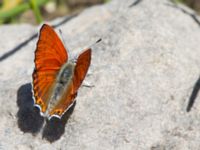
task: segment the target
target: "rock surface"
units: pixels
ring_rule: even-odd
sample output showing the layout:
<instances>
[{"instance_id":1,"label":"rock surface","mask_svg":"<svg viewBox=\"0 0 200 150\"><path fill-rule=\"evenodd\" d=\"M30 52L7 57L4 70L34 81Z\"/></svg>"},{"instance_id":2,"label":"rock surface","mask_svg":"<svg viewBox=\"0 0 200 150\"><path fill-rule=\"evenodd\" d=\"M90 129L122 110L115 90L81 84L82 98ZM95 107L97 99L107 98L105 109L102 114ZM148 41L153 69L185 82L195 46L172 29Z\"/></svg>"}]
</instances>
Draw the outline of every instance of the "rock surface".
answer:
<instances>
[{"instance_id":1,"label":"rock surface","mask_svg":"<svg viewBox=\"0 0 200 150\"><path fill-rule=\"evenodd\" d=\"M1 80L0 85L0 119L0 150L5 150L9 149L18 150L42 150L46 149L50 150L61 149L75 150L79 149L84 150L138 150L162 150L166 149L173 150L195 150L200 148L200 96L198 96L198 91L200 87L199 79L200 71L200 27L199 18L188 8L176 5L166 0L139 0L135 1L131 0L124 1L118 0L114 0L107 4L91 7L83 12L79 15L68 20L68 18L59 18L50 24L59 24L56 29L61 29L68 48L76 54L86 47L94 43L98 38L102 38L102 42L93 46L92 63L88 75L84 81L95 86L90 88L82 86L79 91L76 104L70 118L68 112L62 120L54 120L49 122L40 117L37 110L33 106L31 91L31 78L33 67L34 52L37 40L36 34L39 28L34 27L30 25L6 25L0 27L1 38L0 39L0 76ZM189 102L194 104L190 112L185 111Z\"/></svg>"}]
</instances>

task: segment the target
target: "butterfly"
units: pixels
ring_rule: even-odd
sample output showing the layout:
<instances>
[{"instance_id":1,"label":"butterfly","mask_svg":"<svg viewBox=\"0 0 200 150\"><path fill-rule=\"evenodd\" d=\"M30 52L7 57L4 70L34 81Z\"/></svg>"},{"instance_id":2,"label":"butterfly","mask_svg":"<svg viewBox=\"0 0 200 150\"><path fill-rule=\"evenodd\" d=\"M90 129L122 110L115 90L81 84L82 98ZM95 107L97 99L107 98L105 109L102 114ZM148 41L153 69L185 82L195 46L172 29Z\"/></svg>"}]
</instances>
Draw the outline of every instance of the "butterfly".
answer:
<instances>
[{"instance_id":1,"label":"butterfly","mask_svg":"<svg viewBox=\"0 0 200 150\"><path fill-rule=\"evenodd\" d=\"M32 87L33 87L34 105L40 109L40 113L42 116L46 116L50 119L53 117L61 118L62 116L73 104L77 95L77 92L83 81L87 73L91 60L91 56L92 50L89 48L85 49L78 57L76 61L73 59L69 59L67 51L64 46L60 39L52 27L46 24L43 24L40 30L39 39L36 46L35 55L35 61L34 59L35 67L32 76L33 80Z\"/></svg>"}]
</instances>

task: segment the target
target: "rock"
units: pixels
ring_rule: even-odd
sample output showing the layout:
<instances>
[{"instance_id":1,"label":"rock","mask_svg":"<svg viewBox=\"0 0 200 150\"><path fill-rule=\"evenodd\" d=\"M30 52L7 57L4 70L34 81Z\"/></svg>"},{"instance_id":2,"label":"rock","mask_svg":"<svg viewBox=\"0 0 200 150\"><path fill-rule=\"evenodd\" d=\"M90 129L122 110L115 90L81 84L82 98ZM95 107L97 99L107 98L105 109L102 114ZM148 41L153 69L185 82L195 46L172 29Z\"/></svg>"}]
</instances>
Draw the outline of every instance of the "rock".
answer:
<instances>
[{"instance_id":1,"label":"rock","mask_svg":"<svg viewBox=\"0 0 200 150\"><path fill-rule=\"evenodd\" d=\"M92 56L92 61L88 75L84 81L95 86L90 88L82 86L79 91L76 104L61 120L54 119L51 121L47 121L39 115L38 109L33 108L33 104L31 90L31 79L33 68L34 52L37 40L36 34L39 28L25 24L23 25L5 25L0 27L1 38L0 39L0 66L1 70L0 75L1 79L0 86L0 116L1 120L0 125L0 149L71 149L96 149L101 150L124 149L128 150L139 149L145 149L157 150L168 149L172 150L195 149L199 149L200 145L199 141L200 137L200 97L197 95L200 87L199 79L200 69L200 29L199 18L193 11L186 7L174 4L166 0L138 1L129 0L125 3L120 0L114 0L107 4L95 6L86 10L79 15L72 18L60 18L50 23L57 26L56 30L61 29L63 38L67 46L74 55L78 53L84 48L93 44L97 39L102 38L102 42L92 46L93 51ZM187 107L191 108L190 112L186 111Z\"/></svg>"}]
</instances>

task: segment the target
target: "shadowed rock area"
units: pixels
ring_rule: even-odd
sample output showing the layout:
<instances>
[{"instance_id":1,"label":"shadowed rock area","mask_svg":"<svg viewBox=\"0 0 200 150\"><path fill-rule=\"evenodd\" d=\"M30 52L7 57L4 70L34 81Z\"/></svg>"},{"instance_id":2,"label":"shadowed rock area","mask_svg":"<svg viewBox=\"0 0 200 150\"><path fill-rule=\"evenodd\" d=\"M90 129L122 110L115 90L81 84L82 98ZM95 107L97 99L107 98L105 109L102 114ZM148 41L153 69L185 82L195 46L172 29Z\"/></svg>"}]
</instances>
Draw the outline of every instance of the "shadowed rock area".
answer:
<instances>
[{"instance_id":1,"label":"shadowed rock area","mask_svg":"<svg viewBox=\"0 0 200 150\"><path fill-rule=\"evenodd\" d=\"M64 42L73 55L77 55L85 48L92 45L92 60L89 72L83 83L93 85L89 88L83 85L79 90L76 103L61 119L48 121L40 116L38 109L33 108L33 102L31 88L34 55L39 27L35 27L27 24L17 25L5 25L0 27L1 38L0 39L0 76L1 80L0 85L0 149L5 150L9 149L18 150L42 150L46 149L50 150L61 149L75 150L79 149L84 150L133 150L137 149L141 150L192 150L199 149L200 145L199 141L200 137L200 95L198 95L200 87L200 28L199 17L193 11L186 7L178 5L166 0L127 0L126 2L119 0L114 0L104 5L97 5L86 10L77 16L60 18L48 24L56 26L55 30L61 29ZM100 43L91 45L100 38L103 40Z\"/></svg>"}]
</instances>

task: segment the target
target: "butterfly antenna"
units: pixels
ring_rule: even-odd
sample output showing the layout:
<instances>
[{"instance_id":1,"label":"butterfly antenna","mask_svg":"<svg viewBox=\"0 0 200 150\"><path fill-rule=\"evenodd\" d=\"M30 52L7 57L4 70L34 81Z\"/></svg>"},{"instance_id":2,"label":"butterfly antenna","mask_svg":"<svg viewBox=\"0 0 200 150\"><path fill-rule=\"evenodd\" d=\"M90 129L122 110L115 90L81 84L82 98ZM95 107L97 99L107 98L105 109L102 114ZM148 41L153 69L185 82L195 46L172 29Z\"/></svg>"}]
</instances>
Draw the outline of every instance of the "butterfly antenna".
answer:
<instances>
[{"instance_id":1,"label":"butterfly antenna","mask_svg":"<svg viewBox=\"0 0 200 150\"><path fill-rule=\"evenodd\" d=\"M66 41L63 36L62 30L60 28L59 31L60 34L65 47L69 56L70 59L72 56L70 51L66 45L65 41Z\"/></svg>"},{"instance_id":2,"label":"butterfly antenna","mask_svg":"<svg viewBox=\"0 0 200 150\"><path fill-rule=\"evenodd\" d=\"M90 47L91 47L100 42L101 41L103 40L101 38L99 39L94 43L89 46Z\"/></svg>"}]
</instances>

